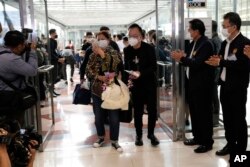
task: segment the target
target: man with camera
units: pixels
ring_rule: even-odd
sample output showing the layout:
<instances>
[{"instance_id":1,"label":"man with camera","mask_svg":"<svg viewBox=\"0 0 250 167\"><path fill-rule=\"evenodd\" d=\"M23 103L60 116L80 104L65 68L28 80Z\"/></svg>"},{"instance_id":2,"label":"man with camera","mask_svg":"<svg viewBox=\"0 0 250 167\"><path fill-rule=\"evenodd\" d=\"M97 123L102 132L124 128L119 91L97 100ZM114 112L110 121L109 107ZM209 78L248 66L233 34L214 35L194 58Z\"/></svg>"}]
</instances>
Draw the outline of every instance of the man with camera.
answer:
<instances>
[{"instance_id":1,"label":"man with camera","mask_svg":"<svg viewBox=\"0 0 250 167\"><path fill-rule=\"evenodd\" d=\"M8 91L15 91L15 92L23 90L27 88L27 84L24 78L34 76L37 74L37 57L35 53L35 43L31 43L28 47L26 41L26 40L23 34L18 31L14 30L6 33L4 40L4 46L0 46L0 93L1 91L0 98L0 111L1 109L0 115L7 115L19 120L22 125L24 110L21 106L16 106L15 110L12 111L4 109L3 107L8 107L8 106L13 108L13 101L17 102L17 99L13 99L9 96L3 96ZM27 50L29 50L25 56L26 60L22 59ZM13 93L9 92L12 95L16 95Z\"/></svg>"}]
</instances>

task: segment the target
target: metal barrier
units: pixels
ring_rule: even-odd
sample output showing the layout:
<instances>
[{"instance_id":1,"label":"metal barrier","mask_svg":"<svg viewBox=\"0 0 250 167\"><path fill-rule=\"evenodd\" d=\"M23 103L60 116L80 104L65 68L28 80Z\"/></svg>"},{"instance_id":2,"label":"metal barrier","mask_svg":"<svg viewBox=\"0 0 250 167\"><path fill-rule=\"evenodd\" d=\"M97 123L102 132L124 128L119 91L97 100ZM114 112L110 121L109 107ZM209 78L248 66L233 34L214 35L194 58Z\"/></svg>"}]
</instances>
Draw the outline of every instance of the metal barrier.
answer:
<instances>
[{"instance_id":1,"label":"metal barrier","mask_svg":"<svg viewBox=\"0 0 250 167\"><path fill-rule=\"evenodd\" d=\"M47 82L48 89L50 96L50 103L48 100L48 104L49 103L47 107L43 108L40 107L40 100L37 109L37 114L36 118L37 124L37 129L39 134L42 134L43 139L43 143L41 145L39 149L39 151L43 151L47 143L46 144L47 139L51 136L52 129L55 123L54 110L53 93L54 85L52 79L52 69L55 67L52 65L45 65L38 68L38 72L39 74L43 74L47 76ZM45 120L42 120L43 119Z\"/></svg>"}]
</instances>

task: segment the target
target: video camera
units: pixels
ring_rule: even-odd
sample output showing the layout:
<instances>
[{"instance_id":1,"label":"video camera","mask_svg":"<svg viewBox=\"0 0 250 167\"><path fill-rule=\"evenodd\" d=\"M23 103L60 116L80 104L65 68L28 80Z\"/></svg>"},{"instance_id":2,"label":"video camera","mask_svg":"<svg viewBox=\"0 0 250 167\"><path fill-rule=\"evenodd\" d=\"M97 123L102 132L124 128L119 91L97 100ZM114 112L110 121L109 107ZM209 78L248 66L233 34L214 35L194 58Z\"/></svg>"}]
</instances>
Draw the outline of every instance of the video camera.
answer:
<instances>
[{"instance_id":1,"label":"video camera","mask_svg":"<svg viewBox=\"0 0 250 167\"><path fill-rule=\"evenodd\" d=\"M39 134L34 130L34 126L29 126L24 129L21 129L19 122L15 120L11 120L1 124L0 127L6 130L10 133L15 135L12 135L6 136L2 139L2 143L8 144L7 145L7 150L11 161L13 166L24 167L28 165L30 157L30 155L29 144L33 149L37 149L39 148L41 143L42 143L42 136ZM31 140L35 140L39 144L35 145L32 145Z\"/></svg>"},{"instance_id":2,"label":"video camera","mask_svg":"<svg viewBox=\"0 0 250 167\"><path fill-rule=\"evenodd\" d=\"M28 28L23 28L22 30L23 36L24 34L25 40L26 40L31 43L32 36L33 30ZM30 39L30 41L27 40Z\"/></svg>"},{"instance_id":3,"label":"video camera","mask_svg":"<svg viewBox=\"0 0 250 167\"><path fill-rule=\"evenodd\" d=\"M22 32L25 38L26 42L26 47L25 48L26 52L30 52L31 50L32 36L33 30L28 28L24 28L23 27Z\"/></svg>"}]
</instances>

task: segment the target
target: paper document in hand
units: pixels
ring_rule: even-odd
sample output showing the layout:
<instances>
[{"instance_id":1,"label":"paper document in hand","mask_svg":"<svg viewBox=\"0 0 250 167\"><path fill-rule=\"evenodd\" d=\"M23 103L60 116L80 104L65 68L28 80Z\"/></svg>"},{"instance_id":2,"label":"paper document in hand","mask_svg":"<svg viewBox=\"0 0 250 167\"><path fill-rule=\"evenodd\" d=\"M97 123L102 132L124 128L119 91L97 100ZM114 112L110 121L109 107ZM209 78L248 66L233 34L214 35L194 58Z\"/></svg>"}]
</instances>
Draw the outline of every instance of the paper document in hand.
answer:
<instances>
[{"instance_id":1,"label":"paper document in hand","mask_svg":"<svg viewBox=\"0 0 250 167\"><path fill-rule=\"evenodd\" d=\"M130 74L131 75L136 76L134 77L139 77L139 74L137 72L130 70L123 70L126 72Z\"/></svg>"}]
</instances>

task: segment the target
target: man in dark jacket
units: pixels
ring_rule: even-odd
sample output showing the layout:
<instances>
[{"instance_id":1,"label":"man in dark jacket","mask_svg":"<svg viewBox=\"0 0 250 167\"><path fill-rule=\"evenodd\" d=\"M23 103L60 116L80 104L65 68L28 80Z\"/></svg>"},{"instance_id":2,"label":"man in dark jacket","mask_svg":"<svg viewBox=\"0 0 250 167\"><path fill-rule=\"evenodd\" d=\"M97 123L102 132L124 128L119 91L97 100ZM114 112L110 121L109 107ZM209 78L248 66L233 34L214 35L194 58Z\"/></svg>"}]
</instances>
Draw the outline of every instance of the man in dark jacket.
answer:
<instances>
[{"instance_id":1,"label":"man in dark jacket","mask_svg":"<svg viewBox=\"0 0 250 167\"><path fill-rule=\"evenodd\" d=\"M129 28L129 42L130 46L124 48L124 56L125 70L131 70L133 71L129 77L133 83L133 87L131 88L133 105L134 109L134 119L136 131L136 138L135 145L139 146L143 146L142 135L142 128L143 124L142 119L144 108L144 104L148 105L147 106L148 116L148 137L151 141L151 143L154 147L160 143L154 134L154 130L157 118L157 88L156 69L157 71L156 57L154 47L142 41L142 30L140 26L136 24L132 24Z\"/></svg>"},{"instance_id":2,"label":"man in dark jacket","mask_svg":"<svg viewBox=\"0 0 250 167\"><path fill-rule=\"evenodd\" d=\"M216 152L216 155L222 156L231 153L239 152L243 152L246 150L248 137L246 117L246 112L247 90L249 82L249 61L247 57L243 52L244 46L250 44L250 41L240 33L241 19L238 13L230 12L224 15L223 28L222 33L226 38L221 45L221 49L219 53L220 56L214 56L210 58L206 63L213 66L219 66L222 68L220 76L220 83L221 87L220 92L220 97L223 115L224 126L225 130L225 135L227 142L226 146L223 149Z\"/></svg>"},{"instance_id":3,"label":"man in dark jacket","mask_svg":"<svg viewBox=\"0 0 250 167\"><path fill-rule=\"evenodd\" d=\"M49 31L50 37L49 41L50 45L50 54L51 60L50 60L52 65L54 65L53 71L53 75L52 77L54 85L59 79L58 78L58 63L62 63L64 62L64 58L62 58L58 55L56 51L57 49L57 42L56 40L58 37L57 33L55 29L50 29ZM55 97L61 94L59 94L54 91L53 92L54 97Z\"/></svg>"},{"instance_id":4,"label":"man in dark jacket","mask_svg":"<svg viewBox=\"0 0 250 167\"><path fill-rule=\"evenodd\" d=\"M186 74L188 84L188 102L189 106L192 125L192 131L194 138L184 141L184 145L200 145L193 152L199 153L203 153L208 151L212 149L213 141L212 137L213 133L212 114L212 96L214 81L215 68L208 65L204 62L214 53L212 44L204 34L205 32L205 28L204 23L198 19L194 19L189 22L189 32L193 40L190 44L186 57L183 51L173 51L171 54L173 59L179 62L183 65L187 67Z\"/></svg>"}]
</instances>

